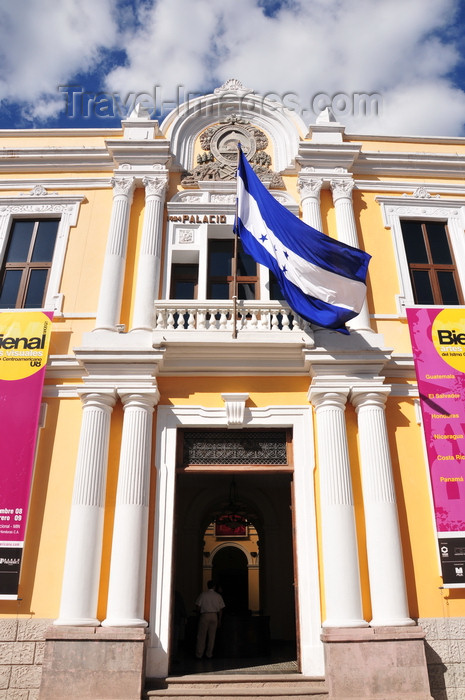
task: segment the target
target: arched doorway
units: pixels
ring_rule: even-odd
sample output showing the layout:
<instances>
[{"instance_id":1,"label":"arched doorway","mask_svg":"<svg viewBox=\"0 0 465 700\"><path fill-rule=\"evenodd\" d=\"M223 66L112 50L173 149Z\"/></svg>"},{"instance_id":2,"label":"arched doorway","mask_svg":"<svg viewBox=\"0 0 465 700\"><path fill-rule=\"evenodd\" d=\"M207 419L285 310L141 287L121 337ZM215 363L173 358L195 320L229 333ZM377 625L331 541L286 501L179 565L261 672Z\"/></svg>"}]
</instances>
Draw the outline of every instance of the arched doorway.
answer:
<instances>
[{"instance_id":1,"label":"arched doorway","mask_svg":"<svg viewBox=\"0 0 465 700\"><path fill-rule=\"evenodd\" d=\"M248 581L248 564L246 555L237 546L232 545L222 548L214 555L212 565L212 578L215 582L224 599L227 611L237 613L243 613L249 610Z\"/></svg>"}]
</instances>

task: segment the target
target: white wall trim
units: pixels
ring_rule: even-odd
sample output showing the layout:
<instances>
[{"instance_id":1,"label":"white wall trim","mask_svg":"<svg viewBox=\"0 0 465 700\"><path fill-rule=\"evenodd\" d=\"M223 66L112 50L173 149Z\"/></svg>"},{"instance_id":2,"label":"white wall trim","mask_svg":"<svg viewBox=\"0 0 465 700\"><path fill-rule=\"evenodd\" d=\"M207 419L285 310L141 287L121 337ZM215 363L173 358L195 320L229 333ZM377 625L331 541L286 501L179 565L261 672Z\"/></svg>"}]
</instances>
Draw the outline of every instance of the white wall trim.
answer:
<instances>
[{"instance_id":1,"label":"white wall trim","mask_svg":"<svg viewBox=\"0 0 465 700\"><path fill-rule=\"evenodd\" d=\"M311 406L270 406L265 408L247 408L244 426L249 427L289 427L293 429L295 528L296 569L298 585L297 590L300 634L301 674L324 676L323 646L320 639L321 623L316 520L313 473L315 468L312 411ZM155 462L157 473L154 549L153 556L149 647L147 653L147 676L152 677L165 677L168 672L169 631L172 578L173 538L177 428L184 427L227 427L226 408L208 408L200 406L158 406L157 413L156 446Z\"/></svg>"}]
</instances>

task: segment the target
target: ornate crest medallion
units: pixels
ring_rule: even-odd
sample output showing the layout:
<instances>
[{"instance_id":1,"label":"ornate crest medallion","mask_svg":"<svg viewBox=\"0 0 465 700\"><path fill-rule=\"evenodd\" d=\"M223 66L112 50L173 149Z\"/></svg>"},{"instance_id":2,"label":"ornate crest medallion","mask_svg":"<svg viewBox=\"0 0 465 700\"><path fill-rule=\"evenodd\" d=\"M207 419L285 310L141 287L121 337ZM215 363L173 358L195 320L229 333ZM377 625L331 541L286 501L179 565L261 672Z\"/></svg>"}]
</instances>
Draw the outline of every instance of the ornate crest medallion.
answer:
<instances>
[{"instance_id":1,"label":"ornate crest medallion","mask_svg":"<svg viewBox=\"0 0 465 700\"><path fill-rule=\"evenodd\" d=\"M243 150L253 169L262 181L269 187L280 188L284 186L281 176L277 173L271 170L271 156L265 152L268 142L267 136L260 130L252 126L248 121L237 115L232 115L218 124L206 129L200 136L200 141L203 151L197 158L197 166L182 179L182 186L196 186L199 181L218 180L231 180L236 177L237 159L237 144L240 143Z\"/></svg>"}]
</instances>

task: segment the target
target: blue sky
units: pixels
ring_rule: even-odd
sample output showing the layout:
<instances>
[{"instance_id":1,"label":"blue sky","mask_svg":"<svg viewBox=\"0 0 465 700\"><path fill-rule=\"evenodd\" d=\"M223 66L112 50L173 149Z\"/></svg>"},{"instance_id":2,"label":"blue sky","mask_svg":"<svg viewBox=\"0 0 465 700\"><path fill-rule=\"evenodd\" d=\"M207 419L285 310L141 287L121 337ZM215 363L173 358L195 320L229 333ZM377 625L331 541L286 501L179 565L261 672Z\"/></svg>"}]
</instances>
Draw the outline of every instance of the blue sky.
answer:
<instances>
[{"instance_id":1,"label":"blue sky","mask_svg":"<svg viewBox=\"0 0 465 700\"><path fill-rule=\"evenodd\" d=\"M209 92L230 78L238 78L246 87L299 113L307 124L313 123L323 106L330 106L338 119L353 133L378 133L465 136L465 8L462 0L271 0L47 0L22 0L4 3L0 10L0 128L44 128L117 127L137 101L142 101L155 117L190 96Z\"/></svg>"}]
</instances>

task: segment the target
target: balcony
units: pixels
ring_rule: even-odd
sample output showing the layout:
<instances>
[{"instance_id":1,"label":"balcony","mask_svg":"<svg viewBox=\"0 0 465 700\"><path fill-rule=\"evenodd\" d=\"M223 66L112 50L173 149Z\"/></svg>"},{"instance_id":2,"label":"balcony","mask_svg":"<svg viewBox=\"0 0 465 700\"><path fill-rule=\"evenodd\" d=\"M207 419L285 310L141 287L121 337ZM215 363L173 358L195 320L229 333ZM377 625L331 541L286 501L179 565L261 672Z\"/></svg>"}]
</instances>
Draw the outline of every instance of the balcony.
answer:
<instances>
[{"instance_id":1,"label":"balcony","mask_svg":"<svg viewBox=\"0 0 465 700\"><path fill-rule=\"evenodd\" d=\"M181 334L185 332L234 332L234 306L232 300L156 300L155 305L155 331L174 332ZM238 300L236 310L236 330L238 334L265 333L269 332L286 334L291 333L308 334L312 336L309 323L296 314L286 305L278 301L252 301Z\"/></svg>"},{"instance_id":2,"label":"balcony","mask_svg":"<svg viewBox=\"0 0 465 700\"><path fill-rule=\"evenodd\" d=\"M234 305L232 300L155 300L153 347L163 352L163 360L159 370L159 375L194 374L212 375L217 374L295 374L308 373L308 360L306 352L314 346L313 332L309 323L290 310L288 306L279 301L252 301L238 300L236 310L236 332L234 332Z\"/></svg>"}]
</instances>

